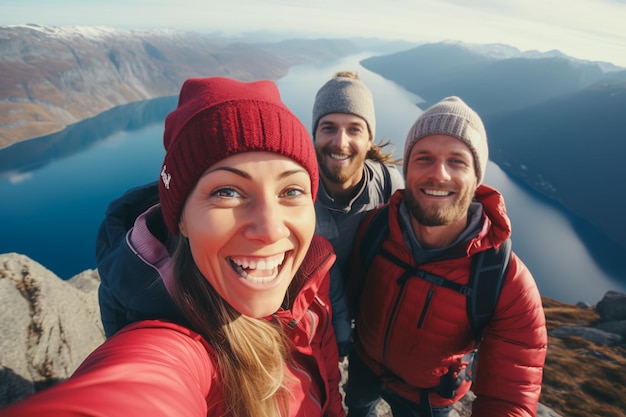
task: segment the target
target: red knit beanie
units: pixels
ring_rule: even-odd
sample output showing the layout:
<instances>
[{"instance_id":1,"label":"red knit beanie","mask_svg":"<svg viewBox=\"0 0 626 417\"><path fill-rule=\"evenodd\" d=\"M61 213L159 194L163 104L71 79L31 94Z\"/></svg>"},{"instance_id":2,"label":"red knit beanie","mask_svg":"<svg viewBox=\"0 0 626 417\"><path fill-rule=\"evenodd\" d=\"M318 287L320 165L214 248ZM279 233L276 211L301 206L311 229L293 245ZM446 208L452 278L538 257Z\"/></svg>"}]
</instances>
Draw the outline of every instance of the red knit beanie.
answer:
<instances>
[{"instance_id":1,"label":"red knit beanie","mask_svg":"<svg viewBox=\"0 0 626 417\"><path fill-rule=\"evenodd\" d=\"M272 81L241 82L230 78L215 77L211 78L189 79L182 85L177 108L168 115L165 121L164 142L166 153L161 169L159 188L161 207L164 219L170 231L175 234L179 233L178 224L186 199L203 173L212 165L225 158L240 153L258 151L272 152L289 157L305 168L310 175L313 200L316 196L318 185L318 169L314 146L307 130L297 117L282 103L278 89Z\"/></svg>"}]
</instances>

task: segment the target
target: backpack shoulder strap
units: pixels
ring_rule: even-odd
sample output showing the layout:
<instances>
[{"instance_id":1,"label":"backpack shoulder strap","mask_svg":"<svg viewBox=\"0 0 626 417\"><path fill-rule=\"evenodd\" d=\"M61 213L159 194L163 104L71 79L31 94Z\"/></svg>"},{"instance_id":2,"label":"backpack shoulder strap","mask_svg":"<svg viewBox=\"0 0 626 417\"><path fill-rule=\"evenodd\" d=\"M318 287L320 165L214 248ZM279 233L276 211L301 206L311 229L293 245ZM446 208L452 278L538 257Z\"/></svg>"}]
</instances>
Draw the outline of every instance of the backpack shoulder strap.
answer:
<instances>
[{"instance_id":1,"label":"backpack shoulder strap","mask_svg":"<svg viewBox=\"0 0 626 417\"><path fill-rule=\"evenodd\" d=\"M508 238L500 246L497 250L493 248L479 253L473 256L471 270L469 285L472 289L471 295L467 297L467 312L474 336L476 345L480 342L482 335L482 330L490 320L495 310L496 305L499 298L510 257L511 251L511 242Z\"/></svg>"},{"instance_id":2,"label":"backpack shoulder strap","mask_svg":"<svg viewBox=\"0 0 626 417\"><path fill-rule=\"evenodd\" d=\"M390 169L386 164L381 164L382 166L382 170L384 178L384 194L385 202L388 202L392 194L392 183Z\"/></svg>"},{"instance_id":3,"label":"backpack shoulder strap","mask_svg":"<svg viewBox=\"0 0 626 417\"><path fill-rule=\"evenodd\" d=\"M388 218L389 206L384 204L380 209L376 209L367 225L360 244L359 250L360 264L363 274L367 275L370 267L374 259L381 250L384 241L389 231ZM350 306L353 310L353 313L357 311L359 302L363 289L363 281L361 280L358 285L351 289Z\"/></svg>"},{"instance_id":4,"label":"backpack shoulder strap","mask_svg":"<svg viewBox=\"0 0 626 417\"><path fill-rule=\"evenodd\" d=\"M389 205L387 204L375 212L365 231L359 251L361 262L362 270L367 271L376 255L380 252L383 243L389 231L388 217Z\"/></svg>"}]
</instances>

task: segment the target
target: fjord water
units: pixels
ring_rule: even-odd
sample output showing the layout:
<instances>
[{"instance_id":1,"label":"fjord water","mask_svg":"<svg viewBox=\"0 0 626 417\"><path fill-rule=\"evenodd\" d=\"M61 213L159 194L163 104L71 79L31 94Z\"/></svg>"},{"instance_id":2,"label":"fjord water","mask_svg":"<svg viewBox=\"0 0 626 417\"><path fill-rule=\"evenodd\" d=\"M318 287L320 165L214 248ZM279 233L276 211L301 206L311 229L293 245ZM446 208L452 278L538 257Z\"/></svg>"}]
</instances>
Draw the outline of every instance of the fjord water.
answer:
<instances>
[{"instance_id":1,"label":"fjord water","mask_svg":"<svg viewBox=\"0 0 626 417\"><path fill-rule=\"evenodd\" d=\"M25 254L65 280L87 269L95 268L95 236L109 202L128 189L157 179L164 153L162 145L163 119L176 106L176 96L123 106L72 126L62 132L16 144L0 151L0 253L15 252ZM504 195L513 227L513 248L531 270L543 295L573 303L580 301L595 303L609 290L626 291L626 253L562 209L508 178L499 167L490 162L487 170L485 183L494 186ZM356 70L373 92L376 105L377 123L377 139L391 140L395 147L395 154L400 158L406 133L420 112L420 98L360 66L358 62L369 55L363 54L324 64L297 66L277 82L284 101L301 119L307 127L311 126L311 110L316 90L338 70Z\"/></svg>"}]
</instances>

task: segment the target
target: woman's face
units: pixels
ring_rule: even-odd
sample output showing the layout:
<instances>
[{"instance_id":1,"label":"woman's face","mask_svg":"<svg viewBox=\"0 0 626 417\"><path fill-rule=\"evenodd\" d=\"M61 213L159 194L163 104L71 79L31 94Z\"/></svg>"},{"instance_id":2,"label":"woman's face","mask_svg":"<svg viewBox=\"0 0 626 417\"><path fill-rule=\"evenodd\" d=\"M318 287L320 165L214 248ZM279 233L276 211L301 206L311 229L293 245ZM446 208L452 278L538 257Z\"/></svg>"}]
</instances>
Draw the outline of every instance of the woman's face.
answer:
<instances>
[{"instance_id":1,"label":"woman's face","mask_svg":"<svg viewBox=\"0 0 626 417\"><path fill-rule=\"evenodd\" d=\"M263 152L248 152L226 158L210 167L200 179L186 201L179 225L182 234L188 238L193 258L200 271L219 294L234 308L244 315L257 318L269 315L277 311L283 301L286 291L305 256L314 233L315 215L309 174L303 167L291 159L278 154Z\"/></svg>"}]
</instances>

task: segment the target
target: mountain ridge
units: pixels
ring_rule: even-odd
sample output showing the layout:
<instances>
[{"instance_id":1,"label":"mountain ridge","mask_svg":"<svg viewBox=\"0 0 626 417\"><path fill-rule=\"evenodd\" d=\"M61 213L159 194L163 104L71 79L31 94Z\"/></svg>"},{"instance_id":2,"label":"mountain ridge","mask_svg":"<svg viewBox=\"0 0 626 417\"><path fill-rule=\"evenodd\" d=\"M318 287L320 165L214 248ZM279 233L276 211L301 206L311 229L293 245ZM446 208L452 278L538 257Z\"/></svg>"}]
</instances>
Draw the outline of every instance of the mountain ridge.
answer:
<instances>
[{"instance_id":1,"label":"mountain ridge","mask_svg":"<svg viewBox=\"0 0 626 417\"><path fill-rule=\"evenodd\" d=\"M0 27L0 133L0 149L16 142L60 131L69 125L120 105L153 98L177 95L184 79L199 76L227 76L247 81L257 79L276 79L286 74L290 67L297 64L318 62L360 51L360 47L349 41L308 40L294 45L287 42L272 44L253 44L227 40L204 34L171 30L127 30L102 27L51 27L35 25Z\"/></svg>"}]
</instances>

